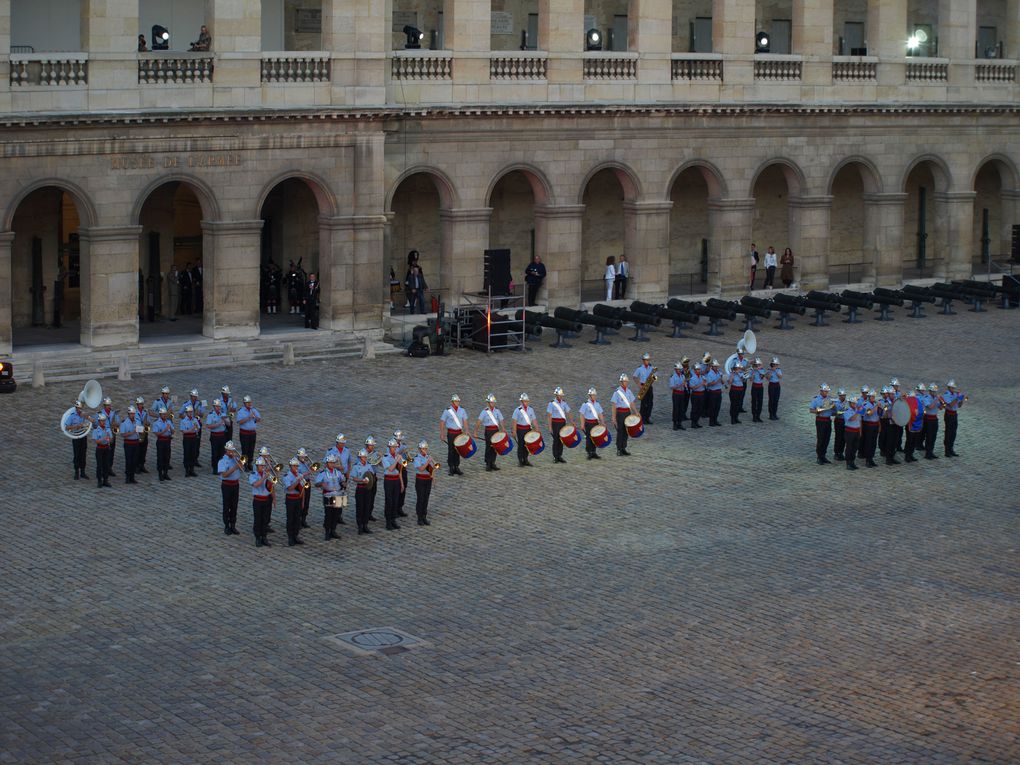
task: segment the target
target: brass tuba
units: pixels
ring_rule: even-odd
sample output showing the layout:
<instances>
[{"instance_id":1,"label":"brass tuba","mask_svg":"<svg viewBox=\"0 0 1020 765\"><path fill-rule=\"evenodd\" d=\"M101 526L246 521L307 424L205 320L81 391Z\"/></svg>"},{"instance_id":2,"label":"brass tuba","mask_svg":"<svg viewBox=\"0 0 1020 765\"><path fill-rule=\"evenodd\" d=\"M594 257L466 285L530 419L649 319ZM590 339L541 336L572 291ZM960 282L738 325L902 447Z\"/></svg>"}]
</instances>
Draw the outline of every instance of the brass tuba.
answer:
<instances>
[{"instance_id":1,"label":"brass tuba","mask_svg":"<svg viewBox=\"0 0 1020 765\"><path fill-rule=\"evenodd\" d=\"M656 374L657 367L653 367L651 373L645 382L641 386L636 396L637 400L642 400L648 391L658 378Z\"/></svg>"}]
</instances>

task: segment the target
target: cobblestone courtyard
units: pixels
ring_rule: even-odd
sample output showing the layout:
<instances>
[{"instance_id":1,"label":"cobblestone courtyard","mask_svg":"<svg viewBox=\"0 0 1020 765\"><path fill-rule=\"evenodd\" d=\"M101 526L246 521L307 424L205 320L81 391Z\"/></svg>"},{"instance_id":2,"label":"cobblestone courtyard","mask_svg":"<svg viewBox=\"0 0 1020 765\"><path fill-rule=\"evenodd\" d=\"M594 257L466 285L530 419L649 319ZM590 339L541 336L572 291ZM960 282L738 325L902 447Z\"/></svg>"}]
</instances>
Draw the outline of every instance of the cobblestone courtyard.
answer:
<instances>
[{"instance_id":1,"label":"cobblestone courtyard","mask_svg":"<svg viewBox=\"0 0 1020 765\"><path fill-rule=\"evenodd\" d=\"M281 505L274 513L274 547L259 550L252 544L250 492L243 488L238 537L223 536L215 478L184 478L177 440L171 484L156 481L153 450L140 486L124 486L120 450L112 490L71 479L71 448L56 422L81 386L64 384L33 391L25 369L17 395L0 397L0 428L6 446L0 472L6 507L1 536L0 763L79 763L533 763L602 762L669 763L1014 763L1020 760L1020 485L1016 466L1020 312L957 315L846 325L759 331L759 356L780 355L786 375L779 421L679 432L669 430L667 373L679 356L730 355L739 333L674 341L659 333L642 345L619 336L605 349L574 339L572 350L550 350L548 337L527 355L459 352L422 361L395 356L363 361L227 369L102 383L120 410L139 392L150 402L166 382L178 396L194 385L209 400L223 383L253 396L264 417L263 442L280 458L305 445L319 456L341 430L353 441L401 428L438 446L437 420L452 391L461 394L473 418L492 389L507 417L524 389L543 412L553 385L562 384L574 408L590 384L607 400L619 371L631 372L646 349L660 370L655 419L628 459L584 460L580 449L554 467L548 448L528 471L505 457L501 473L485 474L480 454L465 463L465 478L441 477L432 496L432 527L405 524L401 531L358 538L346 524L338 542L322 542L317 497L303 548L283 545ZM907 385L956 378L972 400L962 413L957 458L850 472L814 463L809 399L822 379L835 386L883 385L894 374ZM370 627L393 627L423 641L408 651L364 656L341 648L331 636Z\"/></svg>"}]
</instances>

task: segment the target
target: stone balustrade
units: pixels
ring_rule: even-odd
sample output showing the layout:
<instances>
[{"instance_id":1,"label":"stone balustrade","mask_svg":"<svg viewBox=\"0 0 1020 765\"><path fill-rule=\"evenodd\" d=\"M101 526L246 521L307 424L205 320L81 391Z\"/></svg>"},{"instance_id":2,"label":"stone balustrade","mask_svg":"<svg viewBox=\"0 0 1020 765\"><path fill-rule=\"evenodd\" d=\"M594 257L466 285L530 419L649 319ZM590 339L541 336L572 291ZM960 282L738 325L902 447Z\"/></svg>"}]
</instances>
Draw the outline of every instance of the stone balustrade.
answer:
<instances>
[{"instance_id":1,"label":"stone balustrade","mask_svg":"<svg viewBox=\"0 0 1020 765\"><path fill-rule=\"evenodd\" d=\"M906 66L906 82L921 83L944 83L948 81L949 64L948 60L940 59L928 59L924 60L908 60Z\"/></svg>"},{"instance_id":2,"label":"stone balustrade","mask_svg":"<svg viewBox=\"0 0 1020 765\"><path fill-rule=\"evenodd\" d=\"M875 81L877 78L878 58L852 57L834 57L832 64L832 78L834 82L860 82Z\"/></svg>"},{"instance_id":3,"label":"stone balustrade","mask_svg":"<svg viewBox=\"0 0 1020 765\"><path fill-rule=\"evenodd\" d=\"M979 83L1014 83L1016 80L1016 74L1017 62L1013 61L978 61L975 66L975 81Z\"/></svg>"},{"instance_id":4,"label":"stone balustrade","mask_svg":"<svg viewBox=\"0 0 1020 765\"><path fill-rule=\"evenodd\" d=\"M637 78L638 54L634 53L588 52L583 55L583 78L587 80L632 80Z\"/></svg>"},{"instance_id":5,"label":"stone balustrade","mask_svg":"<svg viewBox=\"0 0 1020 765\"><path fill-rule=\"evenodd\" d=\"M214 58L210 55L199 55L177 54L168 56L159 54L139 54L138 63L138 83L147 85L156 84L176 84L209 83L213 82Z\"/></svg>"},{"instance_id":6,"label":"stone balustrade","mask_svg":"<svg viewBox=\"0 0 1020 765\"><path fill-rule=\"evenodd\" d=\"M723 81L724 66L722 56L718 54L673 54L671 62L671 79L683 81Z\"/></svg>"},{"instance_id":7,"label":"stone balustrade","mask_svg":"<svg viewBox=\"0 0 1020 765\"><path fill-rule=\"evenodd\" d=\"M802 77L802 59L798 56L775 56L766 54L754 57L754 79L760 81L800 81Z\"/></svg>"},{"instance_id":8,"label":"stone balustrade","mask_svg":"<svg viewBox=\"0 0 1020 765\"><path fill-rule=\"evenodd\" d=\"M10 55L10 84L15 87L34 86L56 87L85 86L88 82L88 53L22 53Z\"/></svg>"},{"instance_id":9,"label":"stone balustrade","mask_svg":"<svg viewBox=\"0 0 1020 765\"><path fill-rule=\"evenodd\" d=\"M323 52L305 53L287 52L262 53L261 72L261 82L266 83L306 83L329 82L331 75L331 65L329 53Z\"/></svg>"},{"instance_id":10,"label":"stone balustrade","mask_svg":"<svg viewBox=\"0 0 1020 765\"><path fill-rule=\"evenodd\" d=\"M515 80L546 79L548 57L546 53L540 52L525 51L520 53L506 52L492 53L490 60L490 78L496 80Z\"/></svg>"},{"instance_id":11,"label":"stone balustrade","mask_svg":"<svg viewBox=\"0 0 1020 765\"><path fill-rule=\"evenodd\" d=\"M453 53L449 51L424 51L395 51L392 60L391 74L394 79L401 80L451 80L453 75Z\"/></svg>"}]
</instances>

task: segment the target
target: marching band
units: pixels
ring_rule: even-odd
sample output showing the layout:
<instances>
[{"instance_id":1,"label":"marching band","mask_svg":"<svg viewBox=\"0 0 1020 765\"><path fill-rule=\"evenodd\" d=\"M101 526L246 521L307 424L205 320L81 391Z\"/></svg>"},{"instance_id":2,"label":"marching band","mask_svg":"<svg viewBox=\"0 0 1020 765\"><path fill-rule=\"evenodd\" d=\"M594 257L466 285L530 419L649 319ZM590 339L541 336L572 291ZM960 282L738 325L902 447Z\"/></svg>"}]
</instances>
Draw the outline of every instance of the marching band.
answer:
<instances>
[{"instance_id":1,"label":"marching band","mask_svg":"<svg viewBox=\"0 0 1020 765\"><path fill-rule=\"evenodd\" d=\"M379 481L383 483L385 530L399 530L409 479L413 472L417 525L428 526L428 502L440 465L423 439L412 454L399 428L387 441L385 454L376 452L376 437L369 435L355 457L348 447L346 434L340 432L320 463L312 461L304 447L284 464L276 461L267 445L255 452L262 416L250 396L245 395L239 408L225 385L210 407L195 388L178 408L167 385L148 409L139 395L123 419L92 380L61 419L61 430L72 439L74 479L87 478L85 443L90 435L95 448L97 487L109 487L117 435L122 436L126 483L134 484L138 473L144 473L149 436L155 437L159 481L170 481L172 443L176 432L181 434L185 477L197 476L203 430L208 432L213 473L219 476L224 535L236 535L240 483L246 478L252 492L253 530L256 547L270 546L271 517L278 491L285 496L287 545L301 545L300 532L307 527L311 493L318 488L323 500L323 540L339 539L337 527L344 524L343 511L353 490L358 534L370 534ZM890 465L899 464L895 454L903 450L906 462L916 461L915 452L923 450L925 459L933 460L940 412L944 413L944 455L953 458L959 408L968 400L951 379L942 394L936 384L918 384L915 395L902 395L898 379L878 391L863 385L860 396L852 399L842 387L833 400L829 384L823 382L808 408L815 418L817 463L829 464L828 449L835 425L834 458L856 471L858 457L874 468L876 452ZM752 422L761 423L767 389L769 420L777 420L783 373L778 356L765 369L762 359L745 355L754 351L753 334L743 339L724 367L708 352L698 364L685 357L675 364L668 383L672 396L672 429L700 428L703 416L717 427L723 390L728 388L730 424L739 425L747 388L751 389ZM499 471L498 458L516 450L519 467L531 467L546 443L528 393L521 393L512 415L513 433L507 431L495 394L489 393L472 428L457 393L439 417L439 440L447 446L447 469L450 476L462 476L461 461L475 455L478 435L484 438L486 471ZM554 463L566 463L563 452L584 442L588 460L601 459L600 451L614 441L595 387L590 387L576 419L562 387L555 387L545 412ZM640 437L652 420L654 385L658 377L647 352L632 377L639 386L635 394L628 374L621 374L609 401L618 456L629 456L628 440ZM235 420L239 428L240 447L231 439ZM82 411L102 404L93 418Z\"/></svg>"}]
</instances>

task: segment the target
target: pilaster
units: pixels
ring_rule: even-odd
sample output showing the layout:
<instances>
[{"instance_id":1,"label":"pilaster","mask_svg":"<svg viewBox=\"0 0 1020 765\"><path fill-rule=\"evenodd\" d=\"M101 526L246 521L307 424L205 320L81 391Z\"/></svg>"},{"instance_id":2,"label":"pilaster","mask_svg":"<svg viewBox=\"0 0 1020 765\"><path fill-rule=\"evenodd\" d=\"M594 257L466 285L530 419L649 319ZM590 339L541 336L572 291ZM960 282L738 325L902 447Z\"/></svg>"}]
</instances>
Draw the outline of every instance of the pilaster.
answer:
<instances>
[{"instance_id":1,"label":"pilaster","mask_svg":"<svg viewBox=\"0 0 1020 765\"><path fill-rule=\"evenodd\" d=\"M713 51L724 54L726 84L740 85L753 83L753 62L751 57L755 49L755 16L756 4L751 0L713 0Z\"/></svg>"},{"instance_id":2,"label":"pilaster","mask_svg":"<svg viewBox=\"0 0 1020 765\"><path fill-rule=\"evenodd\" d=\"M454 51L453 77L455 85L476 85L481 82L486 82L489 77L489 61L487 56L470 55L489 51L491 36L491 13L489 0L445 0L443 4L445 48Z\"/></svg>"},{"instance_id":3,"label":"pilaster","mask_svg":"<svg viewBox=\"0 0 1020 765\"><path fill-rule=\"evenodd\" d=\"M491 208L440 209L440 218L442 229L442 244L441 263L444 278L443 283L447 286L450 304L455 306L464 293L481 291L483 284L483 252L488 248Z\"/></svg>"},{"instance_id":4,"label":"pilaster","mask_svg":"<svg viewBox=\"0 0 1020 765\"><path fill-rule=\"evenodd\" d=\"M142 229L140 225L117 227L92 227L79 229L81 248L81 344L93 347L123 346L136 344L138 340L138 295L139 239Z\"/></svg>"},{"instance_id":5,"label":"pilaster","mask_svg":"<svg viewBox=\"0 0 1020 765\"><path fill-rule=\"evenodd\" d=\"M711 198L708 203L710 227L708 290L712 292L717 290L724 295L744 295L749 281L748 274L748 255L751 239L755 202L755 198Z\"/></svg>"},{"instance_id":6,"label":"pilaster","mask_svg":"<svg viewBox=\"0 0 1020 765\"><path fill-rule=\"evenodd\" d=\"M260 220L202 221L203 236L204 286L203 335L214 338L249 338L258 336L260 329L259 305L261 233L264 221Z\"/></svg>"},{"instance_id":7,"label":"pilaster","mask_svg":"<svg viewBox=\"0 0 1020 765\"><path fill-rule=\"evenodd\" d=\"M792 52L803 57L802 81L804 85L816 86L827 86L831 84L831 59L833 48L833 30L834 0L792 0Z\"/></svg>"},{"instance_id":8,"label":"pilaster","mask_svg":"<svg viewBox=\"0 0 1020 765\"><path fill-rule=\"evenodd\" d=\"M874 251L875 282L876 286L891 287L899 285L902 280L903 268L903 229L905 204L909 195L902 193L869 193L863 195L866 219L866 242L870 241Z\"/></svg>"},{"instance_id":9,"label":"pilaster","mask_svg":"<svg viewBox=\"0 0 1020 765\"><path fill-rule=\"evenodd\" d=\"M832 196L822 196L806 197L789 198L790 234L791 247L795 255L799 270L799 282L803 290L819 289L824 290L828 288L829 278L828 268L829 256L830 217L832 201Z\"/></svg>"},{"instance_id":10,"label":"pilaster","mask_svg":"<svg viewBox=\"0 0 1020 765\"><path fill-rule=\"evenodd\" d=\"M13 336L12 290L13 276L12 269L13 265L12 252L15 234L12 230L5 232L0 232L0 354L10 354L12 350Z\"/></svg>"},{"instance_id":11,"label":"pilaster","mask_svg":"<svg viewBox=\"0 0 1020 765\"><path fill-rule=\"evenodd\" d=\"M247 94L261 86L261 64L259 56L261 49L261 0L206 0L206 25L212 38L210 50L216 53L214 88L214 106L235 107L248 105L245 100ZM198 36L199 30L187 33Z\"/></svg>"},{"instance_id":12,"label":"pilaster","mask_svg":"<svg viewBox=\"0 0 1020 765\"><path fill-rule=\"evenodd\" d=\"M536 251L546 266L547 274L543 289L547 291L547 304L550 310L560 306L575 308L579 306L580 291L581 251L584 205L573 205L551 206L535 206L534 210Z\"/></svg>"},{"instance_id":13,"label":"pilaster","mask_svg":"<svg viewBox=\"0 0 1020 765\"><path fill-rule=\"evenodd\" d=\"M669 283L669 242L670 212L673 206L672 201L628 201L623 203L624 217L624 248L631 270L631 277L628 284L628 292L636 299L661 299L668 295Z\"/></svg>"},{"instance_id":14,"label":"pilaster","mask_svg":"<svg viewBox=\"0 0 1020 765\"><path fill-rule=\"evenodd\" d=\"M1016 59L1020 54L1020 0L1007 0L1006 5L1006 17L1004 20L1004 31L1003 38L1005 43L1004 48L1004 57L1008 59Z\"/></svg>"},{"instance_id":15,"label":"pilaster","mask_svg":"<svg viewBox=\"0 0 1020 765\"><path fill-rule=\"evenodd\" d=\"M550 85L580 83L582 75L582 61L580 53L584 48L584 0L539 0L539 46L552 54L576 54L577 57L551 56L548 63L547 78Z\"/></svg>"},{"instance_id":16,"label":"pilaster","mask_svg":"<svg viewBox=\"0 0 1020 765\"><path fill-rule=\"evenodd\" d=\"M905 66L904 59L906 51L907 27L907 0L868 0L867 30L868 56L878 56L881 60L878 65L877 77L879 86L902 86L905 81Z\"/></svg>"},{"instance_id":17,"label":"pilaster","mask_svg":"<svg viewBox=\"0 0 1020 765\"><path fill-rule=\"evenodd\" d=\"M638 69L638 80L640 84L656 85L671 84L672 20L673 4L671 0L630 0L629 13L628 51L640 51L641 57Z\"/></svg>"},{"instance_id":18,"label":"pilaster","mask_svg":"<svg viewBox=\"0 0 1020 765\"><path fill-rule=\"evenodd\" d=\"M977 0L938 0L938 56L950 59L949 82L954 85L970 86L973 82L973 64L977 34Z\"/></svg>"},{"instance_id":19,"label":"pilaster","mask_svg":"<svg viewBox=\"0 0 1020 765\"><path fill-rule=\"evenodd\" d=\"M942 262L941 271L947 279L969 279L971 274L973 256L972 249L974 202L977 193L973 191L958 191L954 192L936 192L934 196L936 230L940 235L938 239L945 251L936 253L936 258Z\"/></svg>"},{"instance_id":20,"label":"pilaster","mask_svg":"<svg viewBox=\"0 0 1020 765\"><path fill-rule=\"evenodd\" d=\"M332 103L352 105L380 105L386 102L385 88L388 77L388 60L391 44L388 21L393 16L387 12L388 0L322 0L322 48L332 54Z\"/></svg>"}]
</instances>

